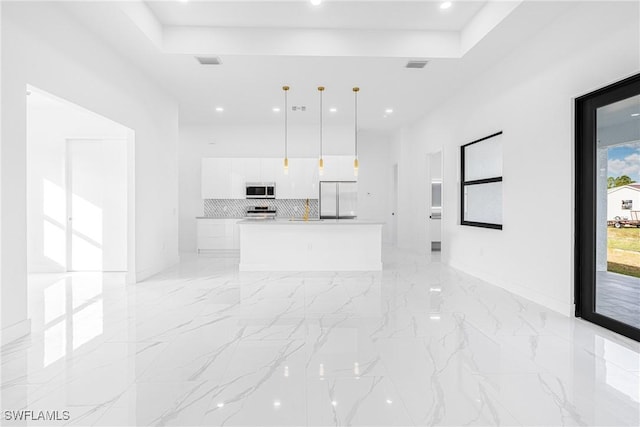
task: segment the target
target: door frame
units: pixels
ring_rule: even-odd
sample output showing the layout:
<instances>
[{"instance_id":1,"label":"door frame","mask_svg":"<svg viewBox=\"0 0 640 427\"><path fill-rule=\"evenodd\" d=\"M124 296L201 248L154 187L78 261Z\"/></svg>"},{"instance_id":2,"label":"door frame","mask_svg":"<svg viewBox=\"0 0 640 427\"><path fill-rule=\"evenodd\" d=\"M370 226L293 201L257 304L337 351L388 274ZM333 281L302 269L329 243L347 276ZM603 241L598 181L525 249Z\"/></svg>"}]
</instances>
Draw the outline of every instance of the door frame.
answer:
<instances>
[{"instance_id":1,"label":"door frame","mask_svg":"<svg viewBox=\"0 0 640 427\"><path fill-rule=\"evenodd\" d=\"M598 108L640 94L640 73L582 96L575 99L575 219L574 256L574 293L575 315L589 321L640 342L640 329L596 312L596 205L597 201L596 188L597 181L596 150L596 112Z\"/></svg>"}]
</instances>

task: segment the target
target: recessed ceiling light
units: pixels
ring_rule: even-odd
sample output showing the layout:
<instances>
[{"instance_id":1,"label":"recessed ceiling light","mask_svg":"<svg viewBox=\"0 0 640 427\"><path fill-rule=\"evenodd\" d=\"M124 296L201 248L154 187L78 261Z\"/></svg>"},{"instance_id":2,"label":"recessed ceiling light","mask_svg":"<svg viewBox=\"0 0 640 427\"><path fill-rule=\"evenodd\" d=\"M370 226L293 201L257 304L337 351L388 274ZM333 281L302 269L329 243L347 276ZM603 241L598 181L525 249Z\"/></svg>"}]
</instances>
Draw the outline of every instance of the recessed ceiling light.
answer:
<instances>
[{"instance_id":1,"label":"recessed ceiling light","mask_svg":"<svg viewBox=\"0 0 640 427\"><path fill-rule=\"evenodd\" d=\"M216 107L215 110L217 112L223 112L224 110L224 108L222 107Z\"/></svg>"},{"instance_id":2,"label":"recessed ceiling light","mask_svg":"<svg viewBox=\"0 0 640 427\"><path fill-rule=\"evenodd\" d=\"M333 113L337 112L337 108L333 107L328 110Z\"/></svg>"},{"instance_id":3,"label":"recessed ceiling light","mask_svg":"<svg viewBox=\"0 0 640 427\"><path fill-rule=\"evenodd\" d=\"M217 407L220 408L224 407L224 403L223 402L219 402L218 404L217 402Z\"/></svg>"},{"instance_id":4,"label":"recessed ceiling light","mask_svg":"<svg viewBox=\"0 0 640 427\"><path fill-rule=\"evenodd\" d=\"M335 406L333 407L337 406L337 400L336 402L335 400L331 402L332 406Z\"/></svg>"},{"instance_id":5,"label":"recessed ceiling light","mask_svg":"<svg viewBox=\"0 0 640 427\"><path fill-rule=\"evenodd\" d=\"M274 408L275 406L276 408L281 406L281 402L279 401L274 401L273 404Z\"/></svg>"},{"instance_id":6,"label":"recessed ceiling light","mask_svg":"<svg viewBox=\"0 0 640 427\"><path fill-rule=\"evenodd\" d=\"M633 117L639 117L640 115L640 113L634 113L630 115Z\"/></svg>"},{"instance_id":7,"label":"recessed ceiling light","mask_svg":"<svg viewBox=\"0 0 640 427\"><path fill-rule=\"evenodd\" d=\"M387 108L386 110L385 108L385 113L388 114L389 114L393 113L393 109L389 108Z\"/></svg>"},{"instance_id":8,"label":"recessed ceiling light","mask_svg":"<svg viewBox=\"0 0 640 427\"><path fill-rule=\"evenodd\" d=\"M321 4L322 0L310 0L311 4L315 6L317 6Z\"/></svg>"},{"instance_id":9,"label":"recessed ceiling light","mask_svg":"<svg viewBox=\"0 0 640 427\"><path fill-rule=\"evenodd\" d=\"M441 9L447 9L451 7L452 6L452 2L450 1L444 1L440 6Z\"/></svg>"},{"instance_id":10,"label":"recessed ceiling light","mask_svg":"<svg viewBox=\"0 0 640 427\"><path fill-rule=\"evenodd\" d=\"M275 112L279 112L282 110L278 107L273 107L272 111Z\"/></svg>"}]
</instances>

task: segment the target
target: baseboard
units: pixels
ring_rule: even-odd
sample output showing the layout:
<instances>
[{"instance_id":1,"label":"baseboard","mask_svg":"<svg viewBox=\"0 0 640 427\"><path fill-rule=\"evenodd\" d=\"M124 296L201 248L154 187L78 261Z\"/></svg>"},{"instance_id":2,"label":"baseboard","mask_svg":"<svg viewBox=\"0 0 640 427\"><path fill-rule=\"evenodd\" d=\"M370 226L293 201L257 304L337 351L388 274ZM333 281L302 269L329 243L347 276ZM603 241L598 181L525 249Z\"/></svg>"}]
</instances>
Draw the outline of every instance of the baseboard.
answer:
<instances>
[{"instance_id":1,"label":"baseboard","mask_svg":"<svg viewBox=\"0 0 640 427\"><path fill-rule=\"evenodd\" d=\"M360 272L377 271L383 271L383 264L372 262L370 263L355 264L346 266L340 266L332 265L331 268L325 268L315 263L307 265L297 263L297 264L289 266L284 265L274 266L270 264L240 263L239 266L239 271L268 272L317 272L324 271L341 272L356 271Z\"/></svg>"},{"instance_id":2,"label":"baseboard","mask_svg":"<svg viewBox=\"0 0 640 427\"><path fill-rule=\"evenodd\" d=\"M135 283L141 282L178 264L179 264L180 260L179 256L175 256L169 261L165 263L137 271L135 273Z\"/></svg>"},{"instance_id":3,"label":"baseboard","mask_svg":"<svg viewBox=\"0 0 640 427\"><path fill-rule=\"evenodd\" d=\"M197 255L200 256L221 257L222 258L240 258L240 249L227 249L229 250L221 249L201 249L197 251Z\"/></svg>"},{"instance_id":4,"label":"baseboard","mask_svg":"<svg viewBox=\"0 0 640 427\"><path fill-rule=\"evenodd\" d=\"M0 330L1 339L0 341L2 346L10 343L31 333L31 319L26 319L16 323Z\"/></svg>"},{"instance_id":5,"label":"baseboard","mask_svg":"<svg viewBox=\"0 0 640 427\"><path fill-rule=\"evenodd\" d=\"M476 272L456 263L447 262L448 265L465 273L480 279L492 285L499 287L519 296L552 310L558 313L569 317L573 316L573 304L561 301L542 294L530 288L512 283L505 284L500 280L484 272Z\"/></svg>"}]
</instances>

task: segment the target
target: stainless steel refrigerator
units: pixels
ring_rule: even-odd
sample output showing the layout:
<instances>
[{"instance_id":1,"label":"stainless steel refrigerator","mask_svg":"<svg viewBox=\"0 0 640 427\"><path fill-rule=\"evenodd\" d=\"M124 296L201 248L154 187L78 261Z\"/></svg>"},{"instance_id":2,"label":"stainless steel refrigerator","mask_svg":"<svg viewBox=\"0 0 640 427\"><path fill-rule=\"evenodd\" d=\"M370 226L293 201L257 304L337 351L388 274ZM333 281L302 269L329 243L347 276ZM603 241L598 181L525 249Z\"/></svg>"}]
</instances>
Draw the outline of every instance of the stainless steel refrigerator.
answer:
<instances>
[{"instance_id":1,"label":"stainless steel refrigerator","mask_svg":"<svg viewBox=\"0 0 640 427\"><path fill-rule=\"evenodd\" d=\"M355 219L357 216L357 181L320 181L320 219Z\"/></svg>"}]
</instances>

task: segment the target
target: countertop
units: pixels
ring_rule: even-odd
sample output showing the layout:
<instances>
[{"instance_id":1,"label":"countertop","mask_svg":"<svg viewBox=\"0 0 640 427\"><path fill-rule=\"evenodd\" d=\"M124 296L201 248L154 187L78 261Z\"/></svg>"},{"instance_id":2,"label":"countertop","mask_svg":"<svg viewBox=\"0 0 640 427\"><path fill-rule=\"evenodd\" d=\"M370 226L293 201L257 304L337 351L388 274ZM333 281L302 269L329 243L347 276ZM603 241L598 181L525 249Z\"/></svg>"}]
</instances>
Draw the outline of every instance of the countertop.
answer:
<instances>
[{"instance_id":1,"label":"countertop","mask_svg":"<svg viewBox=\"0 0 640 427\"><path fill-rule=\"evenodd\" d=\"M241 220L245 218L243 217L219 217L201 216L197 216L196 219L209 219L228 220Z\"/></svg>"},{"instance_id":2,"label":"countertop","mask_svg":"<svg viewBox=\"0 0 640 427\"><path fill-rule=\"evenodd\" d=\"M294 219L296 220L284 219L267 220L259 219L242 219L237 222L238 225L263 225L267 226L276 225L300 225L304 226L313 225L342 225L346 226L350 225L354 226L363 225L383 225L385 224L382 222L352 219L320 219L322 220L312 219L305 221L302 219Z\"/></svg>"}]
</instances>

